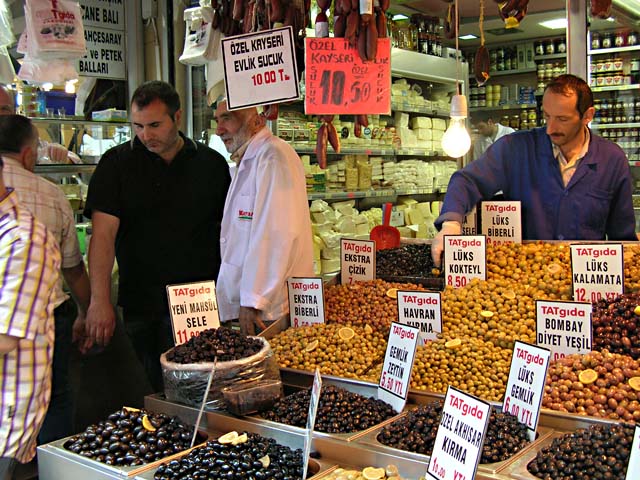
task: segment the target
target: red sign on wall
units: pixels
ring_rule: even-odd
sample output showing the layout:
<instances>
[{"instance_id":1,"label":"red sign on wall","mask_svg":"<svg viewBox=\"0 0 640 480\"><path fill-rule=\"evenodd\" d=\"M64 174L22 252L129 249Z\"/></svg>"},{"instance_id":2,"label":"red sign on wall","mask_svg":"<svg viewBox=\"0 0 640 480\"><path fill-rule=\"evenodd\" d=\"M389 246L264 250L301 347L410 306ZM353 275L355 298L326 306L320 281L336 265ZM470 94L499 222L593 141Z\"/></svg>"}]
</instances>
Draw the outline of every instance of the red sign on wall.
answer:
<instances>
[{"instance_id":1,"label":"red sign on wall","mask_svg":"<svg viewBox=\"0 0 640 480\"><path fill-rule=\"evenodd\" d=\"M305 113L310 114L390 114L391 61L390 56L390 40L386 38L378 40L377 56L374 61L363 62L355 49L350 46L345 38L306 38L306 61L305 82L306 87L305 102Z\"/></svg>"}]
</instances>

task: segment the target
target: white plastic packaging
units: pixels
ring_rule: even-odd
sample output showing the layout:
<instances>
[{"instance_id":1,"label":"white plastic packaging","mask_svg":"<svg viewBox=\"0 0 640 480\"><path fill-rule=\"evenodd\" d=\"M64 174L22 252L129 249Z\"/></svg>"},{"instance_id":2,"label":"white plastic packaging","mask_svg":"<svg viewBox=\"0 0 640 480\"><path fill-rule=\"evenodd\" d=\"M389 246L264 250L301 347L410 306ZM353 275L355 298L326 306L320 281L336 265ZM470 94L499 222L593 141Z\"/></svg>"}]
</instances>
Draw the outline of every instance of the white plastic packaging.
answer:
<instances>
[{"instance_id":1,"label":"white plastic packaging","mask_svg":"<svg viewBox=\"0 0 640 480\"><path fill-rule=\"evenodd\" d=\"M25 5L26 29L28 33L28 51L34 58L45 59L73 59L83 57L86 52L86 46L80 6L77 2L66 0L26 0Z\"/></svg>"}]
</instances>

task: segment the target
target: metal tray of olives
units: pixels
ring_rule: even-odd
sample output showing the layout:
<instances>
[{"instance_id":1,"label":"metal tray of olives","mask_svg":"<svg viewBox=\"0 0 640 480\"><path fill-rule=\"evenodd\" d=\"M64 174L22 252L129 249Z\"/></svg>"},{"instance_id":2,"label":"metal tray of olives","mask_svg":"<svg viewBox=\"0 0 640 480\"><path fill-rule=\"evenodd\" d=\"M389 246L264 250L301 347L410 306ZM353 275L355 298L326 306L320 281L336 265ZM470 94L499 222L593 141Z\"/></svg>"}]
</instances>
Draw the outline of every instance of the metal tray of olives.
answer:
<instances>
[{"instance_id":1,"label":"metal tray of olives","mask_svg":"<svg viewBox=\"0 0 640 480\"><path fill-rule=\"evenodd\" d=\"M563 435L568 432L561 432L555 431L540 441L536 443L535 448L531 448L529 449L521 455L504 470L500 473L511 478L522 480L540 480L540 478L533 475L527 470L527 466L537 455L543 448L551 444L554 439Z\"/></svg>"}]
</instances>

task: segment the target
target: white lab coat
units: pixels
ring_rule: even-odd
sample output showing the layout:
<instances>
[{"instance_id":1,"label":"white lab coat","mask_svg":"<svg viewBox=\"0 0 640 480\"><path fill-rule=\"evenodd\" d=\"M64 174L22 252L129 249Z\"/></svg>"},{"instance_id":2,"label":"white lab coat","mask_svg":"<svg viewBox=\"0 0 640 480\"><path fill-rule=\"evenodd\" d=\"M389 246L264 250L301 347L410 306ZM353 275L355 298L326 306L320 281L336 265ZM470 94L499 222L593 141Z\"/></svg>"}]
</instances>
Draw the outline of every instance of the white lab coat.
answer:
<instances>
[{"instance_id":1,"label":"white lab coat","mask_svg":"<svg viewBox=\"0 0 640 480\"><path fill-rule=\"evenodd\" d=\"M222 261L217 284L217 296L221 321L239 318L239 306L251 307L262 310L264 320L275 320L288 313L288 298L287 281L288 277L313 276L313 244L306 189L305 173L300 159L291 146L271 133L267 128L263 128L252 139L233 178L226 199L222 224L220 244Z\"/></svg>"},{"instance_id":2,"label":"white lab coat","mask_svg":"<svg viewBox=\"0 0 640 480\"><path fill-rule=\"evenodd\" d=\"M500 138L516 131L513 128L504 126L498 123L497 126L498 129L495 138L489 137L483 135L479 135L474 144L474 153L473 160L478 159L488 148L491 145Z\"/></svg>"}]
</instances>

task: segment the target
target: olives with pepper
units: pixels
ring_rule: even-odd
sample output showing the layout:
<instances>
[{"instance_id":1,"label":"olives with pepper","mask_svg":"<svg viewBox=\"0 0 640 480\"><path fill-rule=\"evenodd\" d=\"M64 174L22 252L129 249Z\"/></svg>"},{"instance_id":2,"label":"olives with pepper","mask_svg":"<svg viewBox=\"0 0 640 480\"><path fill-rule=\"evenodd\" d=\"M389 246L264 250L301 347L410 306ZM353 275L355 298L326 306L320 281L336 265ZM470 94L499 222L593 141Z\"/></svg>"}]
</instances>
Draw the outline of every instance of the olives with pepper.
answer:
<instances>
[{"instance_id":1,"label":"olives with pepper","mask_svg":"<svg viewBox=\"0 0 640 480\"><path fill-rule=\"evenodd\" d=\"M322 387L314 429L321 432L332 433L349 433L364 430L382 422L396 414L395 410L385 402L372 398L367 398L363 396L335 386ZM275 404L272 409L260 413L265 419L300 427L306 427L311 391L308 389L297 392L286 397Z\"/></svg>"},{"instance_id":2,"label":"olives with pepper","mask_svg":"<svg viewBox=\"0 0 640 480\"><path fill-rule=\"evenodd\" d=\"M145 410L125 408L108 415L108 419L89 426L83 432L72 437L64 444L64 448L78 454L109 465L128 466L135 466L154 461L189 448L193 429L185 424L177 417L171 417L164 414L155 414Z\"/></svg>"},{"instance_id":3,"label":"olives with pepper","mask_svg":"<svg viewBox=\"0 0 640 480\"><path fill-rule=\"evenodd\" d=\"M428 244L407 244L398 248L386 249L376 251L376 274L378 277L383 276L400 276L433 277L434 275L433 270L435 266L432 259L431 252L431 246Z\"/></svg>"},{"instance_id":4,"label":"olives with pepper","mask_svg":"<svg viewBox=\"0 0 640 480\"><path fill-rule=\"evenodd\" d=\"M198 335L189 339L186 343L179 345L167 352L166 357L168 361L183 364L190 363L213 362L217 357L217 361L232 361L251 356L257 354L264 346L263 342L257 338L249 337L229 328L207 329Z\"/></svg>"}]
</instances>

